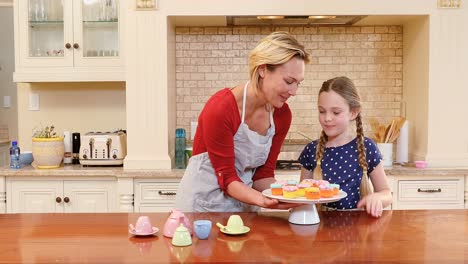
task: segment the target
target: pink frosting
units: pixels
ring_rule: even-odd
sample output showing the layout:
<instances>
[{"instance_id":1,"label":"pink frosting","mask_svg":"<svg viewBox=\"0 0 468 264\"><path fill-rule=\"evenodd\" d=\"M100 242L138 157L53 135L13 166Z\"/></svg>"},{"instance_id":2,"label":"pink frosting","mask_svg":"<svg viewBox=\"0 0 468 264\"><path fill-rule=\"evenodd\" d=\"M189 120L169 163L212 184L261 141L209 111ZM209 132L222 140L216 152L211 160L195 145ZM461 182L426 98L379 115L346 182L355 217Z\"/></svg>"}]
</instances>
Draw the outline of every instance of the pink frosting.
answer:
<instances>
[{"instance_id":1,"label":"pink frosting","mask_svg":"<svg viewBox=\"0 0 468 264\"><path fill-rule=\"evenodd\" d=\"M294 186L284 186L283 189L283 191L291 192L299 190L298 189L298 187Z\"/></svg>"}]
</instances>

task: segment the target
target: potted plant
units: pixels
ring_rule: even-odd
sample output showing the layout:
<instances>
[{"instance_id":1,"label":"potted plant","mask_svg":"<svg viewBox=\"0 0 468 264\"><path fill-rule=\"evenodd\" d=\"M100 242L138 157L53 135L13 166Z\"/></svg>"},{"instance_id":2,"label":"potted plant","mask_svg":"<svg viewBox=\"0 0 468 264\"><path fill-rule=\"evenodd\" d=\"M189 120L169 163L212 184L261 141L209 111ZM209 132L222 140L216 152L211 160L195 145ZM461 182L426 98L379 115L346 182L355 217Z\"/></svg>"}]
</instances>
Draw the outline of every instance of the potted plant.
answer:
<instances>
[{"instance_id":1,"label":"potted plant","mask_svg":"<svg viewBox=\"0 0 468 264\"><path fill-rule=\"evenodd\" d=\"M32 139L32 151L35 165L40 169L45 169L58 168L63 160L64 154L64 138L57 135L57 134L54 130L54 126L52 125L35 131Z\"/></svg>"}]
</instances>

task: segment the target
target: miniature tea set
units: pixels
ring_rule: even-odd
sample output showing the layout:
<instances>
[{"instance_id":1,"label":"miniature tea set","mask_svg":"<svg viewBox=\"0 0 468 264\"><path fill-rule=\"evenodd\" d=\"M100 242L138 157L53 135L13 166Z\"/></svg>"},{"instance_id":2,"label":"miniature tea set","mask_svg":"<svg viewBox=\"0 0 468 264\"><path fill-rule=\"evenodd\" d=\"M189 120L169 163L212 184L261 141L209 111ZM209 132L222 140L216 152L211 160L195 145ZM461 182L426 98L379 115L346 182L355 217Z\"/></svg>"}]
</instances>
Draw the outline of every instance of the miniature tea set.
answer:
<instances>
[{"instance_id":1,"label":"miniature tea set","mask_svg":"<svg viewBox=\"0 0 468 264\"><path fill-rule=\"evenodd\" d=\"M172 238L172 245L180 247L188 246L192 244L192 237L194 232L199 240L207 240L211 232L212 224L211 220L197 220L193 222L193 226L188 217L184 213L177 209L173 209L170 214L164 225L163 232L163 236L170 238ZM139 216L135 225L129 223L129 234L136 236L151 236L155 235L159 232L158 228L153 226L148 216ZM226 227L220 223L216 223L222 233L229 235L241 235L249 232L251 228L244 226L242 218L238 215L231 215L228 220Z\"/></svg>"}]
</instances>

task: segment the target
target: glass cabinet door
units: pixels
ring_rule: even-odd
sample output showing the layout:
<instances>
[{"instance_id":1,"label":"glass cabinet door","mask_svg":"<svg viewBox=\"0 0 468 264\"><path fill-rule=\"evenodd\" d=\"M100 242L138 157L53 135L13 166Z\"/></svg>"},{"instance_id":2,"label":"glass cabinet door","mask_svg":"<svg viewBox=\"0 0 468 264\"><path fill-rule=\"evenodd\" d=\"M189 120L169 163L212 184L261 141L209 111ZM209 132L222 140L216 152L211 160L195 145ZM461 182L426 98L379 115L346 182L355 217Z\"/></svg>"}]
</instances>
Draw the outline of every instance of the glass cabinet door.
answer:
<instances>
[{"instance_id":1,"label":"glass cabinet door","mask_svg":"<svg viewBox=\"0 0 468 264\"><path fill-rule=\"evenodd\" d=\"M64 57L64 21L62 0L28 0L28 16L29 25L28 29L29 33L29 57Z\"/></svg>"},{"instance_id":2,"label":"glass cabinet door","mask_svg":"<svg viewBox=\"0 0 468 264\"><path fill-rule=\"evenodd\" d=\"M75 65L93 65L97 66L101 65L108 64L110 60L115 60L119 58L120 48L120 29L119 24L120 12L118 0L79 0L79 6L74 5L79 11L75 19L75 38L80 44L80 48L75 56Z\"/></svg>"}]
</instances>

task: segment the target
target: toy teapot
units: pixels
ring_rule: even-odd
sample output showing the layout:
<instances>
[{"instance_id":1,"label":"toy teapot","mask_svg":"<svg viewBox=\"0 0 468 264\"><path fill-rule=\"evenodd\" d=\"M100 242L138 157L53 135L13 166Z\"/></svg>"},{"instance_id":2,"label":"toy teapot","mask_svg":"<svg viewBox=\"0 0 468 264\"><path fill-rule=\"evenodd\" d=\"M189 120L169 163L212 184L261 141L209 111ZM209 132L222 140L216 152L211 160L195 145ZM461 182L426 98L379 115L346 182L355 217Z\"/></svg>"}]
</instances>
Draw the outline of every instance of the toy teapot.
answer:
<instances>
[{"instance_id":1,"label":"toy teapot","mask_svg":"<svg viewBox=\"0 0 468 264\"><path fill-rule=\"evenodd\" d=\"M170 215L166 221L164 226L163 235L167 237L171 237L172 238L176 229L182 224L189 230L191 236L193 233L193 229L191 224L190 221L186 215L177 209L173 209Z\"/></svg>"}]
</instances>

